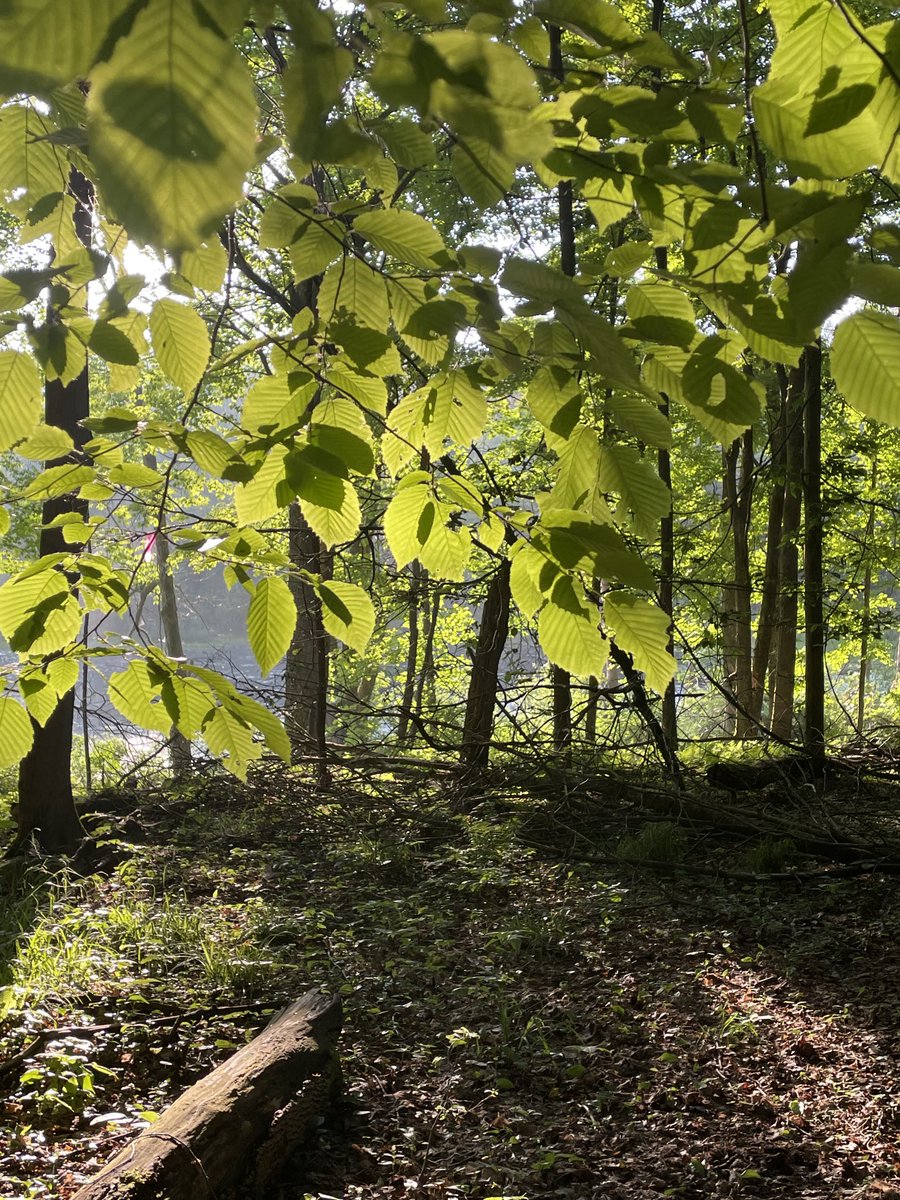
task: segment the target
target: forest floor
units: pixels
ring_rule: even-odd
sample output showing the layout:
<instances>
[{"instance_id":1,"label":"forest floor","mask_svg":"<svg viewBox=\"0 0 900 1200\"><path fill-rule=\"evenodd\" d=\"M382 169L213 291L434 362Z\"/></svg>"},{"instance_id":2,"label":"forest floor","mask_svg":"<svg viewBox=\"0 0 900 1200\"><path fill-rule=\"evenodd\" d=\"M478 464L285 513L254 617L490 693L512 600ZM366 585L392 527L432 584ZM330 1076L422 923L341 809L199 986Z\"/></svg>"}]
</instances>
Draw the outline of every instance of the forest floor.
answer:
<instances>
[{"instance_id":1,"label":"forest floor","mask_svg":"<svg viewBox=\"0 0 900 1200\"><path fill-rule=\"evenodd\" d=\"M341 772L326 798L286 771L261 772L246 786L216 775L179 794L153 790L95 799L92 825L118 865L90 877L6 867L0 917L0 1197L67 1197L184 1089L256 1033L275 1009L319 983L342 994L346 1021L341 1047L349 1101L341 1128L326 1128L303 1164L303 1183L287 1181L274 1200L422 1197L426 1200L695 1197L900 1197L900 893L896 879L873 871L847 877L796 855L785 842L691 825L677 829L602 780L568 797L557 787L544 796L507 783L456 814L439 770L389 774L369 768ZM886 839L897 838L895 793L882 789L877 816ZM806 871L795 879L753 879L754 871ZM656 868L629 866L623 856L656 860ZM840 803L860 806L860 789Z\"/></svg>"}]
</instances>

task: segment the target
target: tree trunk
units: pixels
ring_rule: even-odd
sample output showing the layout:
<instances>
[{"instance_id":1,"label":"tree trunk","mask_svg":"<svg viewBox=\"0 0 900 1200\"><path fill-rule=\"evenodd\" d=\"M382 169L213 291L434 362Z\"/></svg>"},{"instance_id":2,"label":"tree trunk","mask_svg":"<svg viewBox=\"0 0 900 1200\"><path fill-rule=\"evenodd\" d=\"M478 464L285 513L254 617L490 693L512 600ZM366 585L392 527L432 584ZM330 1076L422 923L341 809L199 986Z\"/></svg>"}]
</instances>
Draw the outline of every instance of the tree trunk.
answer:
<instances>
[{"instance_id":1,"label":"tree trunk","mask_svg":"<svg viewBox=\"0 0 900 1200\"><path fill-rule=\"evenodd\" d=\"M674 581L675 559L674 536L674 516L672 505L671 450L666 446L658 448L658 475L669 491L670 503L669 511L660 519L660 557L659 606L669 619L667 649L674 657ZM673 756L677 755L678 741L676 687L674 677L667 686L662 699L662 728ZM665 12L665 0L651 0L651 31L661 36ZM662 272L668 271L668 247L656 246L654 252L657 269ZM668 423L670 418L669 397L662 392L659 410ZM662 85L661 71L657 68L652 71L652 88L657 92Z\"/></svg>"},{"instance_id":2,"label":"tree trunk","mask_svg":"<svg viewBox=\"0 0 900 1200\"><path fill-rule=\"evenodd\" d=\"M418 662L419 632L419 605L422 568L415 559L410 565L410 583L408 607L408 615L409 631L407 665L404 689L401 701L397 730L397 740L402 746L408 740L410 726L410 718L415 700Z\"/></svg>"},{"instance_id":3,"label":"tree trunk","mask_svg":"<svg viewBox=\"0 0 900 1200\"><path fill-rule=\"evenodd\" d=\"M76 1193L72 1200L187 1200L238 1194L273 1195L278 1175L292 1155L332 1107L340 1094L341 1076L336 1047L342 1020L340 1000L312 992L278 1014L261 1034L184 1093L153 1124L125 1147L89 1182Z\"/></svg>"},{"instance_id":4,"label":"tree trunk","mask_svg":"<svg viewBox=\"0 0 900 1200\"><path fill-rule=\"evenodd\" d=\"M442 601L442 593L436 589L430 611L426 610L423 624L424 644L421 667L417 681L414 711L416 717L421 721L427 690L429 707L433 710L436 704L434 644L438 619ZM423 571L423 582L427 577L427 573Z\"/></svg>"},{"instance_id":5,"label":"tree trunk","mask_svg":"<svg viewBox=\"0 0 900 1200\"><path fill-rule=\"evenodd\" d=\"M813 761L823 762L825 755L825 633L824 610L823 547L824 532L821 493L821 395L822 357L820 344L816 344L804 350L804 435L803 458L804 536L804 615L806 630L805 711L805 749Z\"/></svg>"},{"instance_id":6,"label":"tree trunk","mask_svg":"<svg viewBox=\"0 0 900 1200\"><path fill-rule=\"evenodd\" d=\"M153 547L157 567L160 610L164 647L170 657L180 659L184 657L184 653L173 577L169 565L169 543L164 529L161 524L153 538ZM192 764L190 740L173 725L170 735L170 763L176 779L190 773ZM156 455L149 453L144 456L144 464L154 470L157 466Z\"/></svg>"},{"instance_id":7,"label":"tree trunk","mask_svg":"<svg viewBox=\"0 0 900 1200\"><path fill-rule=\"evenodd\" d=\"M868 674L871 618L871 602L873 575L871 558L874 535L875 511L875 504L870 502L863 547L865 562L863 588L863 599L859 678L858 683L856 732L861 738L864 734L867 678ZM877 447L873 452L870 483L871 494L874 499L878 480Z\"/></svg>"},{"instance_id":8,"label":"tree trunk","mask_svg":"<svg viewBox=\"0 0 900 1200\"><path fill-rule=\"evenodd\" d=\"M741 739L746 738L755 727L750 715L752 702L751 625L751 589L749 555L749 526L753 457L752 430L747 430L742 438L737 439L724 453L725 466L723 496L733 554L733 580L723 587L723 638L728 685L731 696L728 706L727 726L729 734Z\"/></svg>"},{"instance_id":9,"label":"tree trunk","mask_svg":"<svg viewBox=\"0 0 900 1200\"><path fill-rule=\"evenodd\" d=\"M286 660L285 675L285 723L291 743L293 756L297 759L314 754L318 764L317 784L323 788L328 785L327 744L328 639L322 620L321 603L313 588L300 577L300 570L317 575L322 573L321 543L304 518L296 500L289 506L289 555L293 569L289 583L297 608L298 619Z\"/></svg>"},{"instance_id":10,"label":"tree trunk","mask_svg":"<svg viewBox=\"0 0 900 1200\"><path fill-rule=\"evenodd\" d=\"M43 726L32 720L34 739L31 749L19 765L18 788L18 839L20 843L33 833L43 850L52 853L73 851L85 833L75 807L71 776L71 762L75 693L74 687L61 698L54 713ZM84 461L82 448L91 437L90 432L78 423L89 416L89 378L86 353L84 368L75 380L65 386L58 380L48 380L44 386L45 423L63 429L72 439L76 448L74 456L46 463L48 467L71 461ZM64 513L77 513L87 520L88 503L70 493L44 501L42 507L42 525L39 542L39 555L76 552L80 547L64 542L61 528L46 528L54 518ZM91 246L91 210L93 203L93 186L74 166L69 174L69 189L76 201L74 224L79 239L86 248ZM52 307L48 312L48 323L56 319Z\"/></svg>"},{"instance_id":11,"label":"tree trunk","mask_svg":"<svg viewBox=\"0 0 900 1200\"><path fill-rule=\"evenodd\" d=\"M503 560L492 578L483 607L478 640L472 663L460 752L461 763L473 774L481 773L487 768L499 677L499 666L508 635L511 597L510 590L510 560Z\"/></svg>"},{"instance_id":12,"label":"tree trunk","mask_svg":"<svg viewBox=\"0 0 900 1200\"><path fill-rule=\"evenodd\" d=\"M784 480L786 457L786 376L785 386L778 391L776 400L767 404L770 453L769 473L771 484L768 511L764 573L755 647L753 653L751 693L751 714L756 722L761 722L772 646L779 592L780 551L785 493Z\"/></svg>"},{"instance_id":13,"label":"tree trunk","mask_svg":"<svg viewBox=\"0 0 900 1200\"><path fill-rule=\"evenodd\" d=\"M585 710L585 740L588 746L596 746L597 736L597 718L600 694L600 683L596 676L590 675L587 687L588 692Z\"/></svg>"},{"instance_id":14,"label":"tree trunk","mask_svg":"<svg viewBox=\"0 0 900 1200\"><path fill-rule=\"evenodd\" d=\"M802 359L800 365L791 371L785 406L786 430L784 495L779 567L779 591L775 622L773 688L771 730L774 736L783 741L791 741L794 729L794 700L796 665L798 604L798 544L801 522L803 435L802 406L804 363Z\"/></svg>"}]
</instances>

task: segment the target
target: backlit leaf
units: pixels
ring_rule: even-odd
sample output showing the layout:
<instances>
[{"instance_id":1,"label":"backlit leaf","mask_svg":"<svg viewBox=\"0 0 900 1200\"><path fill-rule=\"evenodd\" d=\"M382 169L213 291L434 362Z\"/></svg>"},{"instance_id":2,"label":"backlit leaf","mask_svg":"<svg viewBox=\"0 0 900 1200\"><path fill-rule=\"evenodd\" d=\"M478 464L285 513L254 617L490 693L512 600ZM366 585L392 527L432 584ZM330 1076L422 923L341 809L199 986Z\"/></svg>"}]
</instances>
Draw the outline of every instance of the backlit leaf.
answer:
<instances>
[{"instance_id":1,"label":"backlit leaf","mask_svg":"<svg viewBox=\"0 0 900 1200\"><path fill-rule=\"evenodd\" d=\"M605 597L603 609L604 622L611 631L618 646L632 655L636 668L644 673L650 687L660 694L664 693L676 673L676 664L667 647L669 621L665 613L655 605L627 592L613 592Z\"/></svg>"},{"instance_id":2,"label":"backlit leaf","mask_svg":"<svg viewBox=\"0 0 900 1200\"><path fill-rule=\"evenodd\" d=\"M320 583L316 589L322 602L322 620L327 632L358 652L363 653L371 637L375 624L375 611L369 594L357 585L338 580L327 580Z\"/></svg>"},{"instance_id":3,"label":"backlit leaf","mask_svg":"<svg viewBox=\"0 0 900 1200\"><path fill-rule=\"evenodd\" d=\"M27 354L11 350L2 350L0 354L0 450L8 449L21 439L29 436L37 424L41 407L41 381L33 361Z\"/></svg>"},{"instance_id":4,"label":"backlit leaf","mask_svg":"<svg viewBox=\"0 0 900 1200\"><path fill-rule=\"evenodd\" d=\"M255 160L257 111L250 76L230 41L199 21L191 0L148 0L127 35L119 40L109 61L94 70L88 101L90 147L103 192L125 227L137 238L174 252L189 251L215 231L228 211L240 198L245 177Z\"/></svg>"},{"instance_id":5,"label":"backlit leaf","mask_svg":"<svg viewBox=\"0 0 900 1200\"><path fill-rule=\"evenodd\" d=\"M31 720L23 707L15 701L7 697L0 697L0 766L7 767L15 765L27 754L33 743L34 735Z\"/></svg>"},{"instance_id":6,"label":"backlit leaf","mask_svg":"<svg viewBox=\"0 0 900 1200\"><path fill-rule=\"evenodd\" d=\"M891 425L900 426L900 322L896 317L870 310L865 310L849 317L837 326L831 352L831 368L837 387L855 408L873 418Z\"/></svg>"},{"instance_id":7,"label":"backlit leaf","mask_svg":"<svg viewBox=\"0 0 900 1200\"><path fill-rule=\"evenodd\" d=\"M150 316L150 331L153 350L161 368L170 380L186 392L193 390L201 378L209 360L210 352L210 341L205 322L194 310L171 299L160 299L154 306Z\"/></svg>"},{"instance_id":8,"label":"backlit leaf","mask_svg":"<svg viewBox=\"0 0 900 1200\"><path fill-rule=\"evenodd\" d=\"M258 584L250 601L247 614L247 627L249 644L264 677L285 655L290 645L297 619L296 605L288 584L276 575L262 579Z\"/></svg>"},{"instance_id":9,"label":"backlit leaf","mask_svg":"<svg viewBox=\"0 0 900 1200\"><path fill-rule=\"evenodd\" d=\"M442 237L431 222L411 211L394 208L389 208L365 213L355 219L354 230L379 249L403 262L428 270L433 269L446 258L447 254Z\"/></svg>"}]
</instances>

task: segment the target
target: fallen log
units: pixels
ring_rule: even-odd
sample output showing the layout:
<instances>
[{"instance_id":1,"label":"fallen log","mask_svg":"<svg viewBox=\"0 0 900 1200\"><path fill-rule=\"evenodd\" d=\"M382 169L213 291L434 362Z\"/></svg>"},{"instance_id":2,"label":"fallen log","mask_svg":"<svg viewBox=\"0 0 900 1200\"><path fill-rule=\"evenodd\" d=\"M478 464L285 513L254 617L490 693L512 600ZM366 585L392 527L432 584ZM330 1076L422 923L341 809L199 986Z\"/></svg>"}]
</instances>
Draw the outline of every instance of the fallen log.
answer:
<instances>
[{"instance_id":1,"label":"fallen log","mask_svg":"<svg viewBox=\"0 0 900 1200\"><path fill-rule=\"evenodd\" d=\"M187 1090L150 1127L142 1132L73 1196L74 1200L199 1200L233 1194L264 1196L272 1179L304 1138L318 1126L340 1094L341 1076L336 1046L342 1023L341 1000L314 990L280 1012L255 1039Z\"/></svg>"}]
</instances>

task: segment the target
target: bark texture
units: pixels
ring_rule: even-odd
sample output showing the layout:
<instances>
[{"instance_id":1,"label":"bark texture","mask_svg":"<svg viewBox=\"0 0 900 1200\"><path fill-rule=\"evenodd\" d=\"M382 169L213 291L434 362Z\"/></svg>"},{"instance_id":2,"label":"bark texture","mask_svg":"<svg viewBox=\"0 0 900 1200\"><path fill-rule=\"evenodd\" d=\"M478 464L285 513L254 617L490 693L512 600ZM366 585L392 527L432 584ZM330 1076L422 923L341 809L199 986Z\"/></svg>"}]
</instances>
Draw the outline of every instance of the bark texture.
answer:
<instances>
[{"instance_id":1,"label":"bark texture","mask_svg":"<svg viewBox=\"0 0 900 1200\"><path fill-rule=\"evenodd\" d=\"M780 740L789 741L793 737L798 611L799 541L801 524L802 502L803 424L802 418L804 366L802 358L800 365L790 372L785 405L785 447L783 512L779 554L779 588L773 645L772 703L770 725L772 733Z\"/></svg>"},{"instance_id":2,"label":"bark texture","mask_svg":"<svg viewBox=\"0 0 900 1200\"><path fill-rule=\"evenodd\" d=\"M85 833L75 808L71 776L71 762L75 693L74 688L61 698L54 713L42 727L32 720L34 739L32 747L19 766L18 791L18 845L33 834L43 850L50 853L72 852ZM89 416L89 379L85 352L84 367L75 380L65 385L58 379L46 381L44 423L62 428L74 440L75 452L69 457L47 463L48 467L85 459L82 448L91 437L90 431L78 423ZM76 513L86 520L88 516L88 502L70 493L44 501L38 555L77 552L81 547L64 542L61 528L46 528L54 518L65 513ZM74 221L77 234L84 247L91 246L91 209L93 201L93 185L73 167L69 179L69 189L76 202ZM54 323L55 315L51 308L48 312L48 323Z\"/></svg>"},{"instance_id":3,"label":"bark texture","mask_svg":"<svg viewBox=\"0 0 900 1200\"><path fill-rule=\"evenodd\" d=\"M499 678L499 665L508 635L511 597L510 590L510 560L504 560L492 578L483 607L477 645L473 656L460 752L462 764L476 774L487 768Z\"/></svg>"},{"instance_id":4,"label":"bark texture","mask_svg":"<svg viewBox=\"0 0 900 1200\"><path fill-rule=\"evenodd\" d=\"M293 570L289 583L297 609L297 621L285 665L285 722L295 759L315 754L319 764L319 784L325 787L328 779L326 734L327 724L328 661L328 637L322 621L321 603L313 588L299 576L300 570L315 574L327 574L327 566L319 538L308 525L296 501L289 507L289 554Z\"/></svg>"},{"instance_id":5,"label":"bark texture","mask_svg":"<svg viewBox=\"0 0 900 1200\"><path fill-rule=\"evenodd\" d=\"M726 731L733 736L743 739L752 733L755 725L752 719L751 601L749 543L751 484L753 459L752 430L748 430L724 452L724 506L733 556L732 579L723 588L723 640L727 680L731 696L726 715Z\"/></svg>"},{"instance_id":6,"label":"bark texture","mask_svg":"<svg viewBox=\"0 0 900 1200\"><path fill-rule=\"evenodd\" d=\"M271 1195L271 1186L280 1169L338 1097L340 1090L340 1068L336 1050L342 1019L340 1000L312 991L276 1016L262 1034L193 1086L74 1195L73 1200L195 1200L231 1194L240 1186L242 1194Z\"/></svg>"},{"instance_id":7,"label":"bark texture","mask_svg":"<svg viewBox=\"0 0 900 1200\"><path fill-rule=\"evenodd\" d=\"M803 400L804 404L803 488L804 510L804 621L806 629L806 652L804 702L804 746L813 761L825 761L825 642L823 552L823 513L821 493L821 399L822 357L820 345L816 344L807 348L804 354Z\"/></svg>"}]
</instances>

